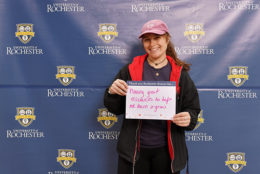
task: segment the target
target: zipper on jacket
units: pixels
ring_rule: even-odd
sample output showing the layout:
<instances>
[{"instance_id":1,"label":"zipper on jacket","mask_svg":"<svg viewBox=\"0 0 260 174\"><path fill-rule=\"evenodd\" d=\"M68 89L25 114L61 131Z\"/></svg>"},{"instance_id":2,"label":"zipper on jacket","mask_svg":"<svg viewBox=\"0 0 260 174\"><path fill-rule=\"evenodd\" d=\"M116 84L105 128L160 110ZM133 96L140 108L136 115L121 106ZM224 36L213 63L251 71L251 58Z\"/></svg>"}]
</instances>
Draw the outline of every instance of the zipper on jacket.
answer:
<instances>
[{"instance_id":1,"label":"zipper on jacket","mask_svg":"<svg viewBox=\"0 0 260 174\"><path fill-rule=\"evenodd\" d=\"M182 65L180 72L179 78L178 81L178 86L180 90L180 86L179 83L180 85L180 80L182 73L183 66ZM179 98L179 94L177 97ZM179 90L179 92L180 92L180 91Z\"/></svg>"},{"instance_id":2,"label":"zipper on jacket","mask_svg":"<svg viewBox=\"0 0 260 174\"><path fill-rule=\"evenodd\" d=\"M173 158L171 162L171 168L173 174L174 172L173 166L174 156L174 149L172 140L171 135L171 123L169 128L170 138L169 136L171 144L171 145L173 152Z\"/></svg>"},{"instance_id":3,"label":"zipper on jacket","mask_svg":"<svg viewBox=\"0 0 260 174\"><path fill-rule=\"evenodd\" d=\"M171 144L171 145L173 152L173 158L171 162L171 170L173 174L174 172L173 166L174 156L174 149L171 135L171 124L170 124L169 128L170 138L169 136ZM180 89L179 85L180 83L180 79L182 70L183 67L181 67L180 73L178 81L178 86ZM177 100L179 100L179 96L177 93Z\"/></svg>"},{"instance_id":4,"label":"zipper on jacket","mask_svg":"<svg viewBox=\"0 0 260 174\"><path fill-rule=\"evenodd\" d=\"M138 144L140 140L140 130L141 120L139 120L138 126L136 130L136 136L135 140L136 138L135 150L133 158L133 169L132 173L134 174L135 165L136 159L136 155L138 147Z\"/></svg>"}]
</instances>

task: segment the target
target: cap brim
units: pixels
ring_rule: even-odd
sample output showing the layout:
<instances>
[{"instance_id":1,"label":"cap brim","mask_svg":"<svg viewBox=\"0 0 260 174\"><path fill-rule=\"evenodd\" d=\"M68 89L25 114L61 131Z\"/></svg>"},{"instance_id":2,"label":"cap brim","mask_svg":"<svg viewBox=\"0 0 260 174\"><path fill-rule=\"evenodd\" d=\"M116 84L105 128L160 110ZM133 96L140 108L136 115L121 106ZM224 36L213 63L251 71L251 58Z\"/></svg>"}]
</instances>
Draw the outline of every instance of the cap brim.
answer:
<instances>
[{"instance_id":1,"label":"cap brim","mask_svg":"<svg viewBox=\"0 0 260 174\"><path fill-rule=\"evenodd\" d=\"M139 37L140 38L145 34L151 33L154 34L162 35L166 33L166 31L158 30L148 30L150 31L146 31L140 34Z\"/></svg>"}]
</instances>

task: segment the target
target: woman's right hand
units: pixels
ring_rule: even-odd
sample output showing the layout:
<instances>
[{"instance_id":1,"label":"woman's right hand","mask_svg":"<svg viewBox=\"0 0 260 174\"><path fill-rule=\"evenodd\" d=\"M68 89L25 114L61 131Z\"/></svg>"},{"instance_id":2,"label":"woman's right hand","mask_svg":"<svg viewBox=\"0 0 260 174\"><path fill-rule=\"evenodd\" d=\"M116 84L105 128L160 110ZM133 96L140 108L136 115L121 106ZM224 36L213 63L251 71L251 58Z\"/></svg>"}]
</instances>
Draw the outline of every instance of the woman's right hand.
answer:
<instances>
[{"instance_id":1,"label":"woman's right hand","mask_svg":"<svg viewBox=\"0 0 260 174\"><path fill-rule=\"evenodd\" d=\"M128 87L127 83L123 80L119 79L116 79L112 84L109 89L109 93L112 94L117 94L121 96L126 96L127 91Z\"/></svg>"}]
</instances>

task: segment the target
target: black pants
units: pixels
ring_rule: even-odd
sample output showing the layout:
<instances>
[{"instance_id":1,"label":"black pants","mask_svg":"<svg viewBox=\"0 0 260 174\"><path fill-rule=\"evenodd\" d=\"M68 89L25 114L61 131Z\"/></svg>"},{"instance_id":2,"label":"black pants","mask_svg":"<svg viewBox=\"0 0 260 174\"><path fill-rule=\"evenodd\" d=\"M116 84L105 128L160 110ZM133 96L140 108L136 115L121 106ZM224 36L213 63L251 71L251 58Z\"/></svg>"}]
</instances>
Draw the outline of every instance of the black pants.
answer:
<instances>
[{"instance_id":1,"label":"black pants","mask_svg":"<svg viewBox=\"0 0 260 174\"><path fill-rule=\"evenodd\" d=\"M138 161L136 163L134 167L134 174L172 174L171 169L171 162L168 149L167 147L163 147L161 148L141 148L140 153L140 157ZM120 157L119 156L118 167L118 174L133 174L133 164ZM176 172L173 174L178 174L181 172Z\"/></svg>"}]
</instances>

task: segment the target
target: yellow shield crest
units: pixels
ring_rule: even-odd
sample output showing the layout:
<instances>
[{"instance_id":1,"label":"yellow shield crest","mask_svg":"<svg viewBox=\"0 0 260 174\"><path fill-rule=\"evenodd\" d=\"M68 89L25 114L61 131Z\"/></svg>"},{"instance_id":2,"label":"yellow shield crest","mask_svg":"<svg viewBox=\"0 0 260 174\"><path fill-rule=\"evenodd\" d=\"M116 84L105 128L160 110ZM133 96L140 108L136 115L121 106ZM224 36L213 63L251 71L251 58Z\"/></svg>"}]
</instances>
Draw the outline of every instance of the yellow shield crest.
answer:
<instances>
[{"instance_id":1,"label":"yellow shield crest","mask_svg":"<svg viewBox=\"0 0 260 174\"><path fill-rule=\"evenodd\" d=\"M198 128L200 125L204 123L203 112L203 110L201 110L198 116L197 124L196 125L194 129L194 130Z\"/></svg>"},{"instance_id":2,"label":"yellow shield crest","mask_svg":"<svg viewBox=\"0 0 260 174\"><path fill-rule=\"evenodd\" d=\"M100 24L99 26L99 30L98 35L104 42L109 43L113 41L115 37L119 36L118 35L117 28L116 29L116 24Z\"/></svg>"},{"instance_id":3,"label":"yellow shield crest","mask_svg":"<svg viewBox=\"0 0 260 174\"><path fill-rule=\"evenodd\" d=\"M232 171L236 173L240 171L245 165L246 167L245 154L246 153L236 152L229 152L231 153L227 153L227 160L225 165L229 167Z\"/></svg>"},{"instance_id":4,"label":"yellow shield crest","mask_svg":"<svg viewBox=\"0 0 260 174\"><path fill-rule=\"evenodd\" d=\"M17 116L16 114L15 118L23 127L28 127L36 118L36 116L34 114L34 108L32 107L20 107L16 108L17 110Z\"/></svg>"},{"instance_id":5,"label":"yellow shield crest","mask_svg":"<svg viewBox=\"0 0 260 174\"><path fill-rule=\"evenodd\" d=\"M58 149L58 153L57 162L59 162L62 166L63 167L66 169L70 168L76 161L75 154L75 150L67 149Z\"/></svg>"},{"instance_id":6,"label":"yellow shield crest","mask_svg":"<svg viewBox=\"0 0 260 174\"><path fill-rule=\"evenodd\" d=\"M33 24L17 24L17 32L15 34L22 43L26 44L30 41L33 36L34 38L35 33L33 31Z\"/></svg>"},{"instance_id":7,"label":"yellow shield crest","mask_svg":"<svg viewBox=\"0 0 260 174\"><path fill-rule=\"evenodd\" d=\"M243 86L242 85L246 82L244 81L248 80L249 75L247 73L247 67L245 66L231 66L233 67L229 67L229 71L228 80L230 80L233 85L237 87Z\"/></svg>"},{"instance_id":8,"label":"yellow shield crest","mask_svg":"<svg viewBox=\"0 0 260 174\"><path fill-rule=\"evenodd\" d=\"M109 112L106 108L101 108L103 109L98 109L99 111L99 116L97 118L98 122L100 122L100 123L104 128L108 129L112 127L115 123L116 122L118 121L118 118L116 117L117 116Z\"/></svg>"},{"instance_id":9,"label":"yellow shield crest","mask_svg":"<svg viewBox=\"0 0 260 174\"><path fill-rule=\"evenodd\" d=\"M58 79L62 85L67 86L76 78L76 75L74 73L74 66L57 66L57 70L56 79Z\"/></svg>"},{"instance_id":10,"label":"yellow shield crest","mask_svg":"<svg viewBox=\"0 0 260 174\"><path fill-rule=\"evenodd\" d=\"M198 42L202 37L203 35L204 37L205 33L203 30L203 24L197 23L193 23L195 24L186 24L186 31L184 32L184 36L185 36L192 42Z\"/></svg>"}]
</instances>

